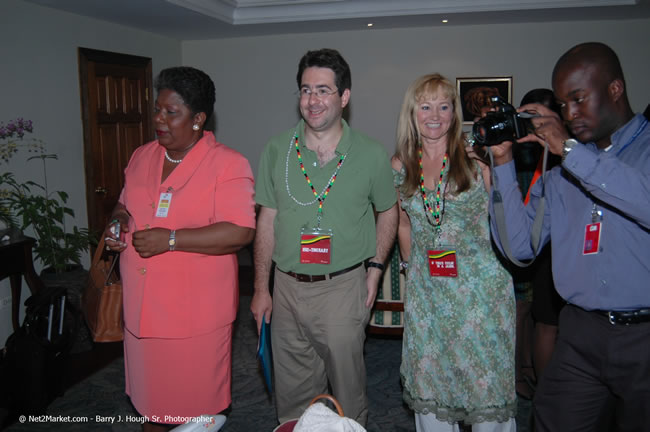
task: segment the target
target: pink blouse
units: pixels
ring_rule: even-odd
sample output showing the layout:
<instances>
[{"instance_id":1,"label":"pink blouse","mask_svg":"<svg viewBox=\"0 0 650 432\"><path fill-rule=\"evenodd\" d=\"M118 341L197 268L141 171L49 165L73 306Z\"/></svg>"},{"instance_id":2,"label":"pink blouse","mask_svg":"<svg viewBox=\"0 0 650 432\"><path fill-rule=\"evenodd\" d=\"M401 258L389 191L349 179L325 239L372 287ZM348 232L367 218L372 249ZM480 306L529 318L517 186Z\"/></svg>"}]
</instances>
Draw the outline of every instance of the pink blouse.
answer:
<instances>
[{"instance_id":1,"label":"pink blouse","mask_svg":"<svg viewBox=\"0 0 650 432\"><path fill-rule=\"evenodd\" d=\"M161 185L165 149L155 141L138 148L133 154L125 171L125 185L119 198L130 214L129 231L124 237L128 247L121 253L120 268L124 292L124 318L126 328L137 337L184 338L207 333L231 323L235 320L238 301L238 266L235 254L217 256L177 251L165 253L148 258L141 258L131 244L131 233L140 230L158 227L171 229L196 228L220 222L228 222L244 227L255 228L254 194L253 175L248 161L239 153L216 141L213 133L205 132L203 136ZM167 217L156 216L162 193L172 193Z\"/></svg>"}]
</instances>

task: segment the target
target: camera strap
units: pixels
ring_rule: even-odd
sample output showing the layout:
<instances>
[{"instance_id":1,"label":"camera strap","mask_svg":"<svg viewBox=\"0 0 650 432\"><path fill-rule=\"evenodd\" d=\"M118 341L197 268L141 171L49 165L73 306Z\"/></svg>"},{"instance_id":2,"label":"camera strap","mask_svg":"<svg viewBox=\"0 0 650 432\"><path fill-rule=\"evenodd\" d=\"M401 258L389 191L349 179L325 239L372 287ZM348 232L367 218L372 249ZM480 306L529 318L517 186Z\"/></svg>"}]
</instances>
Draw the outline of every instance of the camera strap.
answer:
<instances>
[{"instance_id":1,"label":"camera strap","mask_svg":"<svg viewBox=\"0 0 650 432\"><path fill-rule=\"evenodd\" d=\"M543 223L545 203L545 178L549 146L547 142L544 151L543 156L541 182L542 180L542 192L538 204L533 222L530 241L533 251L533 259L526 263L517 260L512 252L507 231L503 201L502 197L498 189L497 179L494 173L494 166L493 155L489 146L487 148L490 161L490 172L493 188L492 195L496 226L504 253L511 262L519 267L525 268L533 264L539 253L541 240L541 234ZM529 188L533 186L532 183Z\"/></svg>"}]
</instances>

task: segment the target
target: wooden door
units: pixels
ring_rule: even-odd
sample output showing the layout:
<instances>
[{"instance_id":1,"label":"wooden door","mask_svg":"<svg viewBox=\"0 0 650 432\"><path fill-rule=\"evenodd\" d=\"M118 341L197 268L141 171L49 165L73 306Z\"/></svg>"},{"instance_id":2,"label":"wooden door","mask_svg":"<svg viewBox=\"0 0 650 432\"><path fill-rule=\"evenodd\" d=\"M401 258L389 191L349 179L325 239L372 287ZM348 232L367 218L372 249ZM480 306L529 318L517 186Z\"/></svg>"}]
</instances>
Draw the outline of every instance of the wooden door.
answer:
<instances>
[{"instance_id":1,"label":"wooden door","mask_svg":"<svg viewBox=\"0 0 650 432\"><path fill-rule=\"evenodd\" d=\"M135 148L153 139L152 116L152 75L150 58L79 48L79 64L84 137L84 150L88 225L91 233L98 235L102 232L117 201L124 183L124 170Z\"/></svg>"}]
</instances>

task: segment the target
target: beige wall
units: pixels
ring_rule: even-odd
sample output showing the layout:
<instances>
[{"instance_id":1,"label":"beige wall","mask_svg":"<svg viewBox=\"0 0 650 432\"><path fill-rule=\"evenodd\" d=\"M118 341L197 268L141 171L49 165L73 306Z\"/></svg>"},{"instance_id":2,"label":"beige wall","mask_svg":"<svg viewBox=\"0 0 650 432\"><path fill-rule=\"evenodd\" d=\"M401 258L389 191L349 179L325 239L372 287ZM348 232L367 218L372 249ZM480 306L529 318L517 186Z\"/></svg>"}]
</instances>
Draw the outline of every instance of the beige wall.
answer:
<instances>
[{"instance_id":1,"label":"beige wall","mask_svg":"<svg viewBox=\"0 0 650 432\"><path fill-rule=\"evenodd\" d=\"M35 129L32 136L45 140L48 152L57 153L59 160L48 161L48 180L52 190L64 190L70 195L69 204L76 214L76 224L87 227L83 149L77 55L77 47L83 47L144 56L152 58L154 75L161 68L181 64L181 45L178 41L144 32L35 5L17 0L1 0L0 5L0 104L0 121L5 122L20 116L33 120ZM30 153L21 152L15 155L8 165L0 160L0 173L10 169L21 180L32 179L42 184L42 170L38 161L25 162ZM0 347L10 332L10 308L0 309ZM9 295L8 279L0 282L0 308ZM23 282L23 301L29 294ZM36 263L37 272L41 267Z\"/></svg>"},{"instance_id":2,"label":"beige wall","mask_svg":"<svg viewBox=\"0 0 650 432\"><path fill-rule=\"evenodd\" d=\"M620 57L626 77L633 109L642 111L650 100L650 58L647 47L650 40L650 20L633 20L622 22L612 21L425 28L384 30L376 29L334 33L322 33L183 42L183 63L203 69L214 78L217 88L218 136L220 140L244 153L256 169L260 153L268 137L290 127L298 120L297 103L293 93L296 89L295 75L299 59L307 50L328 47L339 49L350 65L352 72L351 124L383 142L389 151L393 152L396 120L405 89L411 81L422 74L437 71L450 78L474 76L513 76L514 100L517 104L530 88L550 86L550 75L556 59L571 46L584 41L602 41L613 47Z\"/></svg>"}]
</instances>

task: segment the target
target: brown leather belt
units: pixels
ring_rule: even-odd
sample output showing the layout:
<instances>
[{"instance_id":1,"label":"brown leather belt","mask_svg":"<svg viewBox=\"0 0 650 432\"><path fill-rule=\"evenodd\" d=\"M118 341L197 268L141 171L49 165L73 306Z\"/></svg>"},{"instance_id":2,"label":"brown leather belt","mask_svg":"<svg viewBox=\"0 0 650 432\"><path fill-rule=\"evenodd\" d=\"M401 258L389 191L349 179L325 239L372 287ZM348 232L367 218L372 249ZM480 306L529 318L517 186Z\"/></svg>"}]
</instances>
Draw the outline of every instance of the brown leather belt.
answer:
<instances>
[{"instance_id":1,"label":"brown leather belt","mask_svg":"<svg viewBox=\"0 0 650 432\"><path fill-rule=\"evenodd\" d=\"M353 270L361 266L363 263L359 263L352 266L329 274L319 275L314 275L300 274L293 272L287 272L280 270L284 273L294 278L300 282L316 282L321 281L335 277L344 274Z\"/></svg>"}]
</instances>

